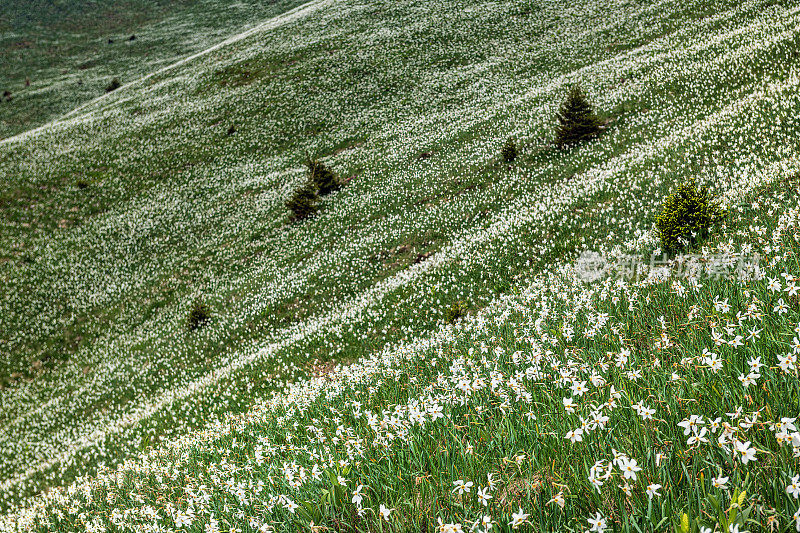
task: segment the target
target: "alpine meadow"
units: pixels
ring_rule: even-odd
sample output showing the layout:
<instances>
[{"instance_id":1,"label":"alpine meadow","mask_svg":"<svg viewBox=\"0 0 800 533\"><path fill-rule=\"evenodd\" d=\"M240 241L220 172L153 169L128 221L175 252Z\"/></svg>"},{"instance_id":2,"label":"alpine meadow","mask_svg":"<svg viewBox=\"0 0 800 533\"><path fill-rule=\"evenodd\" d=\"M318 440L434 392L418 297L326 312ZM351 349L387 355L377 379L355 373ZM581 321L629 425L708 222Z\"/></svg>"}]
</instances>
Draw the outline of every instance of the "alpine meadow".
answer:
<instances>
[{"instance_id":1,"label":"alpine meadow","mask_svg":"<svg viewBox=\"0 0 800 533\"><path fill-rule=\"evenodd\" d=\"M690 533L800 532L800 0L172 0L100 2L92 0L4 0L0 10L0 532L273 533L661 532Z\"/></svg>"}]
</instances>

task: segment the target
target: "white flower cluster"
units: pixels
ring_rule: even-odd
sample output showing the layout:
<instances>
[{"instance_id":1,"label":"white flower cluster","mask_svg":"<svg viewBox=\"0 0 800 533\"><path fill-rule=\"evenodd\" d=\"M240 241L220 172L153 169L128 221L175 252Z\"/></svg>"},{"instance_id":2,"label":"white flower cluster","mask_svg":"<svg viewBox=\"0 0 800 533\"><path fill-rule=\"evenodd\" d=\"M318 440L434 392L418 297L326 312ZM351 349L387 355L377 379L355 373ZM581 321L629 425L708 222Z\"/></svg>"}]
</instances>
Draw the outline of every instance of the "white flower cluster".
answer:
<instances>
[{"instance_id":1,"label":"white flower cluster","mask_svg":"<svg viewBox=\"0 0 800 533\"><path fill-rule=\"evenodd\" d=\"M289 531L326 527L352 506L355 519L398 527L438 523L440 530L586 527L598 532L620 524L619 510L598 505L621 497L642 521L650 500L667 497L688 508L687 495L706 490L744 489L745 478L757 488L759 519L791 523L800 440L795 429L798 328L796 252L800 211L790 189L799 170L796 147L800 76L790 60L800 13L797 8L725 1L709 17L695 18L698 2L585 2L543 4L536 16L508 14L519 5L397 2L385 7L317 2L89 107L69 120L3 144L0 172L16 181L57 179L65 168L111 167L97 186L112 207L78 224L67 219L73 191L53 191L50 208L64 216L66 228L41 230L19 218L2 231L15 236L1 251L19 259L1 268L11 294L0 303L3 368L12 368L30 338L50 339L74 320L105 308L118 319L86 326L97 338L54 371L0 391L0 506L9 511L0 529L179 531ZM732 215L719 241L699 252L734 260L757 253L763 258L763 276L713 280L664 272L635 282L605 279L585 284L564 256L594 248L611 258L652 251L651 216L674 182L696 175L712 183ZM328 199L320 216L301 225L283 226L283 199L304 178L290 150L325 150L343 139L361 139L332 161L356 178ZM540 146L565 85L585 81L601 110L626 109L600 140L565 154ZM217 322L190 338L184 333L182 300L199 293L214 294ZM202 92L220 70L267 57L276 62L262 84L228 84ZM484 176L510 132L524 140L528 164ZM215 137L208 118L236 112L260 118L239 128L235 144ZM440 325L448 305L463 299L484 310L451 326ZM357 362L312 376L315 357L353 355ZM497 278L518 287L518 294L494 297ZM321 131L304 142L284 139L318 125ZM32 498L46 487L67 486Z\"/></svg>"}]
</instances>

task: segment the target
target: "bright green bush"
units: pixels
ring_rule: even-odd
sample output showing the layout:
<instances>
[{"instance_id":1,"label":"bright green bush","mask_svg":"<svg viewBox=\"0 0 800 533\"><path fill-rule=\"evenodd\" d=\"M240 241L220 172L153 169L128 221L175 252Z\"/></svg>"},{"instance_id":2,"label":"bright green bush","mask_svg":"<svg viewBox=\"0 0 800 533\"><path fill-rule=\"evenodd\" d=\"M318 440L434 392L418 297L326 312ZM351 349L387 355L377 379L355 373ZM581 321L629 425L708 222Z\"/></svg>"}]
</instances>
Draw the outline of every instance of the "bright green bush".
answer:
<instances>
[{"instance_id":1,"label":"bright green bush","mask_svg":"<svg viewBox=\"0 0 800 533\"><path fill-rule=\"evenodd\" d=\"M683 184L664 201L662 208L656 219L656 226L663 250L672 253L691 247L701 240L707 237L712 227L721 220L723 212L706 187L699 188L693 179Z\"/></svg>"},{"instance_id":2,"label":"bright green bush","mask_svg":"<svg viewBox=\"0 0 800 533\"><path fill-rule=\"evenodd\" d=\"M465 301L458 300L448 308L445 315L445 318L448 323L453 323L466 315L468 311L468 307Z\"/></svg>"}]
</instances>

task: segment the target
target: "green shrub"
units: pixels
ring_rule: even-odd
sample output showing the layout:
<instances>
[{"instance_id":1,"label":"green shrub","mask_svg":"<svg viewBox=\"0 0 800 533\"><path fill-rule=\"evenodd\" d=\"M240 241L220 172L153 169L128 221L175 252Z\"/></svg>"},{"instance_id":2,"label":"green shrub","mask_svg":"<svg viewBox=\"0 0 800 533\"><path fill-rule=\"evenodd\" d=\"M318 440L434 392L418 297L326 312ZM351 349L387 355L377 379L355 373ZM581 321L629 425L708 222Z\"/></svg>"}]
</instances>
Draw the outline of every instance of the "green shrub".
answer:
<instances>
[{"instance_id":1,"label":"green shrub","mask_svg":"<svg viewBox=\"0 0 800 533\"><path fill-rule=\"evenodd\" d=\"M496 295L500 295L508 292L512 288L511 284L507 281L501 281L493 284L493 290Z\"/></svg>"},{"instance_id":2,"label":"green shrub","mask_svg":"<svg viewBox=\"0 0 800 533\"><path fill-rule=\"evenodd\" d=\"M302 187L296 190L291 198L285 202L286 207L290 210L290 221L294 222L302 220L316 214L318 211L317 203L319 199L316 186L313 182L309 181Z\"/></svg>"},{"instance_id":3,"label":"green shrub","mask_svg":"<svg viewBox=\"0 0 800 533\"><path fill-rule=\"evenodd\" d=\"M207 324L211 319L212 314L209 306L204 303L201 299L196 299L193 303L187 317L187 326L189 331L194 331Z\"/></svg>"},{"instance_id":4,"label":"green shrub","mask_svg":"<svg viewBox=\"0 0 800 533\"><path fill-rule=\"evenodd\" d=\"M656 226L663 250L669 253L673 253L693 246L706 237L714 225L721 221L723 212L716 201L711 197L707 187L699 188L693 179L680 185L677 190L665 199L661 211L656 218Z\"/></svg>"},{"instance_id":5,"label":"green shrub","mask_svg":"<svg viewBox=\"0 0 800 533\"><path fill-rule=\"evenodd\" d=\"M307 164L310 181L315 185L320 195L324 196L341 188L341 184L337 175L326 165L320 161L316 160L311 160L309 156L307 160Z\"/></svg>"},{"instance_id":6,"label":"green shrub","mask_svg":"<svg viewBox=\"0 0 800 533\"><path fill-rule=\"evenodd\" d=\"M508 163L515 161L518 155L517 145L514 139L509 139L502 148L501 153L503 160Z\"/></svg>"},{"instance_id":7,"label":"green shrub","mask_svg":"<svg viewBox=\"0 0 800 533\"><path fill-rule=\"evenodd\" d=\"M576 85L571 88L566 99L557 115L559 125L556 132L555 143L560 147L567 147L572 146L582 141L596 137L602 130L602 121L594 112L591 105L580 87Z\"/></svg>"},{"instance_id":8,"label":"green shrub","mask_svg":"<svg viewBox=\"0 0 800 533\"><path fill-rule=\"evenodd\" d=\"M445 314L445 318L448 323L453 323L467 314L468 308L466 302L460 300L457 301L448 308Z\"/></svg>"},{"instance_id":9,"label":"green shrub","mask_svg":"<svg viewBox=\"0 0 800 533\"><path fill-rule=\"evenodd\" d=\"M112 79L110 83L106 86L105 91L107 93L111 92L117 89L121 86L121 81L116 77Z\"/></svg>"}]
</instances>

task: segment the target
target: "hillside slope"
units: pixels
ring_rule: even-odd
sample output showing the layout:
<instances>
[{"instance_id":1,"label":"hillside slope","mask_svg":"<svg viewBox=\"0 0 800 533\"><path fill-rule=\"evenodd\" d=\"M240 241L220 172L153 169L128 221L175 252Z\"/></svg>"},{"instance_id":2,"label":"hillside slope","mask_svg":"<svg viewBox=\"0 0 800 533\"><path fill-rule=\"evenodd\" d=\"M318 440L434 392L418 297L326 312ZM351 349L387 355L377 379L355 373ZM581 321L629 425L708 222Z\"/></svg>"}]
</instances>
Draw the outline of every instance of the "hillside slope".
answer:
<instances>
[{"instance_id":1,"label":"hillside slope","mask_svg":"<svg viewBox=\"0 0 800 533\"><path fill-rule=\"evenodd\" d=\"M306 378L327 373L336 362L365 361L341 374L378 380L342 397L348 402L388 387L369 402L377 414L437 388L439 367L419 363L419 376L391 368L392 353L427 361L428 336L442 328L448 308L462 300L472 313L495 308L501 323L513 309L528 309L518 326L540 344L579 316L569 308L598 294L555 280L584 248L649 255L657 246L650 229L661 200L674 186L692 176L708 182L734 214L723 234L741 245L761 230L745 230L753 196L797 174L799 5L795 2L450 2L356 1L312 1L198 57L125 86L63 121L0 143L2 223L0 227L0 373L9 376L0 395L0 507L24 509L4 523L10 529L51 512L54 501L72 502L63 492L26 503L26 497L104 469L155 446L154 454L130 460L126 468L144 474L119 496L136 509L126 527L141 527L151 507L174 524L183 475L203 478L186 483L194 502L222 480L218 463L232 464L229 431L235 431L245 465L224 471L250 490L259 480L272 484L270 494L302 499L270 477L298 451L280 427L305 427L322 418L335 435L345 404L325 407L325 399L339 396L339 385ZM434 527L437 507L464 465L451 461L437 467L437 484L401 513L413 489L396 487L383 476L368 481L350 464L338 474L374 491L370 505L398 508L395 529ZM603 137L569 152L551 147L554 113L570 84L581 83L609 122ZM287 225L283 202L303 180L304 151L321 157L350 182L323 201L322 214L301 224ZM557 349L565 358L583 349L587 364L611 352L653 346L659 311L626 329L632 310L618 316L596 345L577 345L565 337ZM297 517L283 498L246 513L287 532L340 515L326 507ZM516 453L536 454L537 436L494 438L488 429L482 434L499 465ZM214 506L197 504L196 528L224 516L246 530L249 526L228 497L214 488ZM104 498L67 503L92 514L58 523L66 531L115 516ZM796 387L764 388L774 416L795 417ZM571 527L609 501L578 498L563 521L540 523L541 528ZM198 296L214 309L213 322L195 333L185 331L186 311ZM407 480L432 475L432 465L406 462L394 448L371 459L404 465ZM777 217L796 200L781 188L774 203L761 206L770 231L786 224ZM258 477L244 476L257 442L274 458ZM512 135L523 146L520 160L511 165L499 162L500 146ZM358 454L370 434L344 428L347 444L341 457ZM670 520L687 498L682 480L673 480L675 509L660 508L658 520ZM453 498L438 518L467 520L465 500ZM450 432L466 447L467 439L445 393ZM521 500L507 495L495 502L508 523ZM499 332L480 330L474 346L499 344ZM510 489L530 496L535 467ZM562 401L550 391L535 398L543 411ZM320 484L304 485L303 502L319 500ZM648 442L629 443L625 452L641 459ZM551 315L543 293L567 300ZM149 486L150 472L173 481ZM597 387L605 395L614 378L607 375ZM292 380L300 385L265 403ZM598 316L622 312L597 303ZM744 398L738 392L725 397L725 407ZM607 454L598 440L586 453ZM523 348L504 340L502 354ZM764 492L776 506L777 484ZM552 466L552 482L569 477ZM685 350L700 353L703 337ZM706 308L716 292L698 298ZM114 476L79 486L111 483ZM784 527L791 514L779 509Z\"/></svg>"},{"instance_id":2,"label":"hillside slope","mask_svg":"<svg viewBox=\"0 0 800 533\"><path fill-rule=\"evenodd\" d=\"M111 4L89 0L72 0L60 2L41 0L4 0L0 14L0 94L11 93L9 97L0 98L0 140L49 122L102 95L113 78L126 84L190 54L202 51L222 39L299 5L299 0L241 1L236 2L169 0L117 0Z\"/></svg>"}]
</instances>

